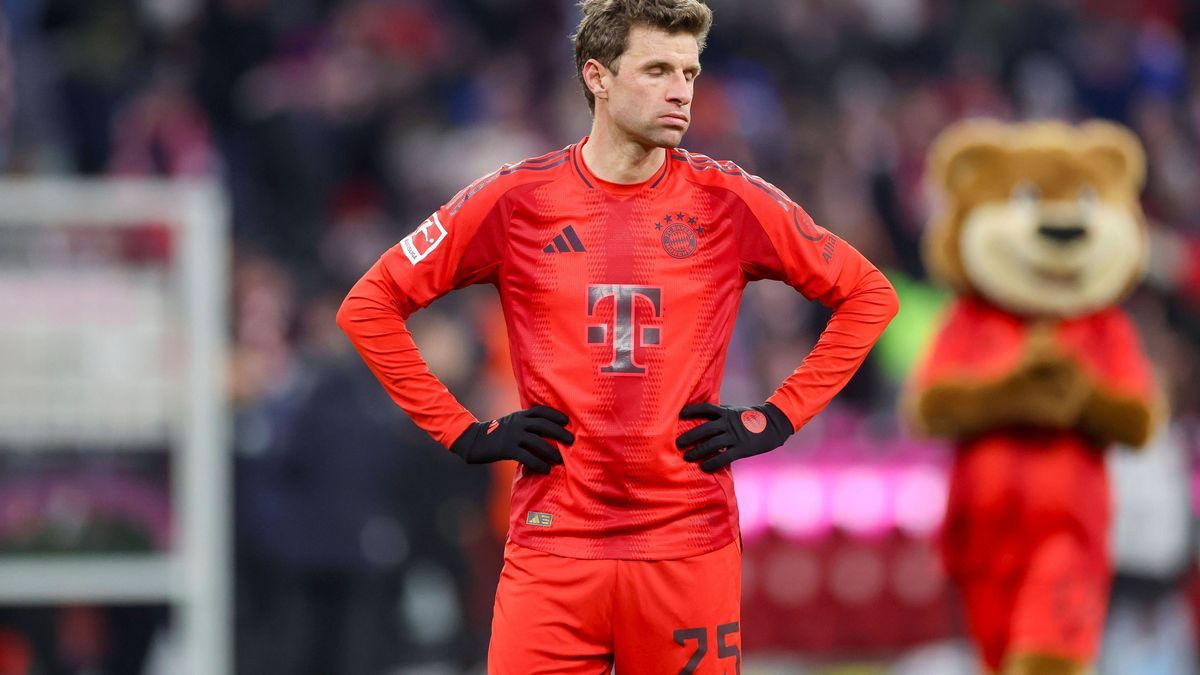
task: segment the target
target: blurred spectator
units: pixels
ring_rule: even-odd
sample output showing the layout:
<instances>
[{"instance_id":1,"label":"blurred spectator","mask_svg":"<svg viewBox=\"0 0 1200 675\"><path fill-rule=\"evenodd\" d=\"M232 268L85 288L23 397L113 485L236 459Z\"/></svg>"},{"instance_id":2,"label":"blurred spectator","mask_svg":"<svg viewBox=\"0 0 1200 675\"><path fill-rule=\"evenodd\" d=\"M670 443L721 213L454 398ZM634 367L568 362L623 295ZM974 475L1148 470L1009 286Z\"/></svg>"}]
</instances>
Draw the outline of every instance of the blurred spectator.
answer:
<instances>
[{"instance_id":1,"label":"blurred spectator","mask_svg":"<svg viewBox=\"0 0 1200 675\"><path fill-rule=\"evenodd\" d=\"M1115 454L1109 468L1117 504L1114 543L1116 573L1099 673L1105 675L1136 673L1140 675L1190 675L1197 670L1194 621L1185 596L1185 582L1194 564L1195 536L1191 513L1189 460L1189 431L1179 423L1168 426L1138 454L1128 451Z\"/></svg>"},{"instance_id":2,"label":"blurred spectator","mask_svg":"<svg viewBox=\"0 0 1200 675\"><path fill-rule=\"evenodd\" d=\"M250 372L240 377L238 425L238 663L240 672L270 672L285 675L371 675L407 662L443 662L465 669L481 657L479 638L466 616L474 571L463 551L465 531L482 534L486 476L468 470L402 416L327 317L340 304L341 292L316 294L296 317L286 273L265 261L248 261L240 267L247 299L258 296L256 308L243 316L240 364ZM429 350L429 361L456 386L464 386L472 358L470 341L456 336L456 323L430 311L438 339ZM276 382L270 390L249 387L257 382Z\"/></svg>"}]
</instances>

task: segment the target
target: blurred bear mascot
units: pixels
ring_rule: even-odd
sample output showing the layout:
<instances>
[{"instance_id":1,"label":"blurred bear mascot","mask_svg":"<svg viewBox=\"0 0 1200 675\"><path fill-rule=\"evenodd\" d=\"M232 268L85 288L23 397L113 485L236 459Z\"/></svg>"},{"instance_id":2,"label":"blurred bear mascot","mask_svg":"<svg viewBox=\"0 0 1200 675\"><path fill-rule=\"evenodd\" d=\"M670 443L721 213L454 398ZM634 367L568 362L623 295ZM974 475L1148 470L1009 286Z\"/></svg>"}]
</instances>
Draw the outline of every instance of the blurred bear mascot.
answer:
<instances>
[{"instance_id":1,"label":"blurred bear mascot","mask_svg":"<svg viewBox=\"0 0 1200 675\"><path fill-rule=\"evenodd\" d=\"M968 625L988 672L1006 675L1072 675L1090 672L1098 651L1112 572L1109 538L1111 504L1103 456L1110 444L1144 445L1164 411L1132 321L1116 305L1140 280L1147 256L1146 227L1138 197L1145 175L1145 155L1137 138L1122 126L1094 120L1075 127L1054 121L1013 125L970 120L943 131L930 150L927 173L938 202L923 242L927 267L958 295L905 393L905 413L920 432L952 440L956 448L942 547L943 561L961 593Z\"/></svg>"}]
</instances>

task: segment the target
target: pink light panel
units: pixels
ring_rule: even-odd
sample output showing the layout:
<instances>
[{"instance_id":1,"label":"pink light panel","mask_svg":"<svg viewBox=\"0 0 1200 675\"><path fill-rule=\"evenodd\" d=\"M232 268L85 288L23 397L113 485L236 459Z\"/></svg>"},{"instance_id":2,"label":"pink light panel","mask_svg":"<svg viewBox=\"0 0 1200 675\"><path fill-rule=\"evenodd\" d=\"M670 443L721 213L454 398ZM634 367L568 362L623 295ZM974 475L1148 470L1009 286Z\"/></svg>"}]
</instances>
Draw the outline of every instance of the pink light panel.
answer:
<instances>
[{"instance_id":1,"label":"pink light panel","mask_svg":"<svg viewBox=\"0 0 1200 675\"><path fill-rule=\"evenodd\" d=\"M828 464L799 466L759 463L737 470L736 483L743 537L752 541L770 529L789 538L802 540L822 537L836 527L858 538L876 537L896 528L920 538L932 535L940 525L945 511L948 478L945 468L936 464L914 463L898 466L884 466L862 463Z\"/></svg>"}]
</instances>

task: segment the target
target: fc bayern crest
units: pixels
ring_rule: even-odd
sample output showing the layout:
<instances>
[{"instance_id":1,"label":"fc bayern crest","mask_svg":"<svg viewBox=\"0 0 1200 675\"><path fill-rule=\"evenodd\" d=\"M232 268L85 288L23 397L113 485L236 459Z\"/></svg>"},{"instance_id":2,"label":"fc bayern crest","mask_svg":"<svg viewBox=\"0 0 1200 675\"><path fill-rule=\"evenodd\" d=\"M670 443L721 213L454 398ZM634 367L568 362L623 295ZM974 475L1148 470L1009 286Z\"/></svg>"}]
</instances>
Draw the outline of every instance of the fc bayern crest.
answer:
<instances>
[{"instance_id":1,"label":"fc bayern crest","mask_svg":"<svg viewBox=\"0 0 1200 675\"><path fill-rule=\"evenodd\" d=\"M664 251L673 258L680 259L688 258L695 253L699 245L699 238L704 232L704 227L697 224L697 219L682 212L665 215L661 221L655 223L655 229L661 232L661 240Z\"/></svg>"}]
</instances>

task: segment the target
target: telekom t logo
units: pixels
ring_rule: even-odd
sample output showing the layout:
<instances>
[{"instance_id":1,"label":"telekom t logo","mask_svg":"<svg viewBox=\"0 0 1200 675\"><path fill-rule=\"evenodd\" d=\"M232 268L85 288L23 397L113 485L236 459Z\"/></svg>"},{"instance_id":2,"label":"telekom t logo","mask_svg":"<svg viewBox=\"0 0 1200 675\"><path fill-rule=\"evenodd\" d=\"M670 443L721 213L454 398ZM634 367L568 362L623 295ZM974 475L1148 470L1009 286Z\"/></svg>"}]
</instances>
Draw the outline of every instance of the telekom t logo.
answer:
<instances>
[{"instance_id":1,"label":"telekom t logo","mask_svg":"<svg viewBox=\"0 0 1200 675\"><path fill-rule=\"evenodd\" d=\"M641 328L640 341L642 345L659 345L661 341L660 329L656 327L645 327L636 325L634 307L636 298L640 296L651 303L655 318L662 317L661 288L641 286L608 284L588 286L588 316L592 317L597 304L604 298L613 297L615 302L612 323L588 325L588 344L605 344L608 331L612 329L614 358L610 364L601 368L601 372L635 374L644 373L646 369L634 364L633 357L635 330Z\"/></svg>"}]
</instances>

